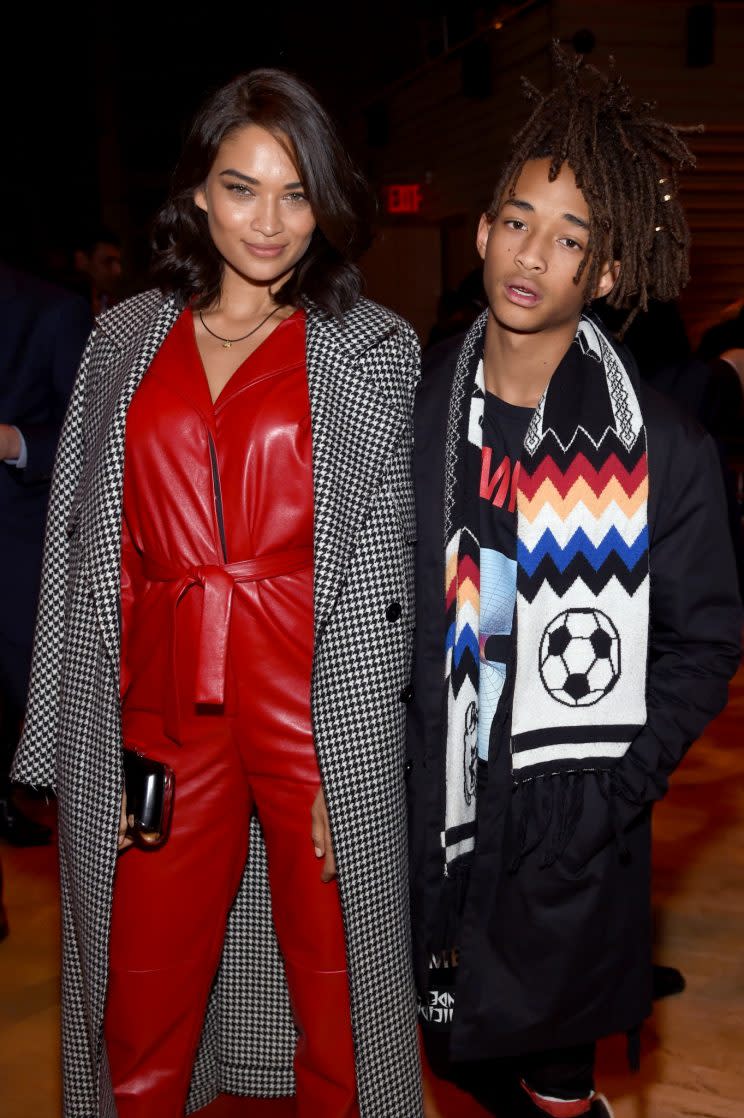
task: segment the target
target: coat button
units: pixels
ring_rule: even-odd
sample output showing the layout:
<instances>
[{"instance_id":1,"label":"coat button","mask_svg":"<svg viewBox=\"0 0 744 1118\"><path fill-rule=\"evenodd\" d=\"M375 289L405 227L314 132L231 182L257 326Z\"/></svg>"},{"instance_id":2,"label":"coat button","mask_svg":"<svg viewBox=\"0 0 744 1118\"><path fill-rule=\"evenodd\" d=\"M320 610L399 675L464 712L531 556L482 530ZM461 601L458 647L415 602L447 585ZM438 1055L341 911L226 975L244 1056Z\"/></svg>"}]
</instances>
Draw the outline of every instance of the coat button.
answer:
<instances>
[{"instance_id":1,"label":"coat button","mask_svg":"<svg viewBox=\"0 0 744 1118\"><path fill-rule=\"evenodd\" d=\"M413 686L409 682L401 691L399 697L401 702L407 705L410 704L413 698Z\"/></svg>"},{"instance_id":2,"label":"coat button","mask_svg":"<svg viewBox=\"0 0 744 1118\"><path fill-rule=\"evenodd\" d=\"M405 762L404 767L404 775L407 779L409 777L413 769L413 761L409 759Z\"/></svg>"},{"instance_id":3,"label":"coat button","mask_svg":"<svg viewBox=\"0 0 744 1118\"><path fill-rule=\"evenodd\" d=\"M402 608L399 602L395 601L391 601L387 607L386 612L386 618L388 622L393 623L399 620L402 614Z\"/></svg>"}]
</instances>

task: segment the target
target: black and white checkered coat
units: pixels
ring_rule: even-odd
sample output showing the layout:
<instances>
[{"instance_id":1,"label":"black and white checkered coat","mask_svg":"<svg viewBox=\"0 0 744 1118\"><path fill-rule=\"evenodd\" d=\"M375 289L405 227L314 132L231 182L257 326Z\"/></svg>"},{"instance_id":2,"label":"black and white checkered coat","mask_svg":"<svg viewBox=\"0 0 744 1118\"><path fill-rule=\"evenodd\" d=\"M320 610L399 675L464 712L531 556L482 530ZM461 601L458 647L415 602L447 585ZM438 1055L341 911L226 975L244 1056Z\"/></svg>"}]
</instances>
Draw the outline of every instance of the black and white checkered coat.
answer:
<instances>
[{"instance_id":1,"label":"black and white checkered coat","mask_svg":"<svg viewBox=\"0 0 744 1118\"><path fill-rule=\"evenodd\" d=\"M384 308L363 300L339 322L309 309L307 321L307 366L312 418L315 504L315 649L312 685L313 726L333 835L346 936L361 1115L365 1118L418 1118L422 1113L409 942L403 739L413 626L413 549L415 517L410 474L411 409L419 369L418 344L410 327ZM15 780L55 786L58 792L63 925L63 1034L66 1118L116 1115L100 1029L106 994L109 923L121 791L119 677L120 534L125 421L131 397L178 314L174 301L153 290L122 303L100 319L86 349L61 438L53 481L30 692L24 732L15 761ZM272 923L261 833L254 819L246 874L229 920L221 966L211 999L193 1075L189 1111L205 1105L217 1091L274 1096L293 1091L292 1059L295 1037Z\"/></svg>"}]
</instances>

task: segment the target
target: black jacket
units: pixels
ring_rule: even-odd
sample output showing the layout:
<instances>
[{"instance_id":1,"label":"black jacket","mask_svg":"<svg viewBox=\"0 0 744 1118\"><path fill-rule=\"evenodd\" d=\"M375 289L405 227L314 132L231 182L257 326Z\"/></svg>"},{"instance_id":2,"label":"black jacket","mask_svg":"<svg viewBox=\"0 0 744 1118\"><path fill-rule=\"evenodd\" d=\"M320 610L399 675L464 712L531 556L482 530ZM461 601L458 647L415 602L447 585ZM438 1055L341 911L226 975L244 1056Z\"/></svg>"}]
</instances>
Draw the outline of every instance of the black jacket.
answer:
<instances>
[{"instance_id":1,"label":"black jacket","mask_svg":"<svg viewBox=\"0 0 744 1118\"><path fill-rule=\"evenodd\" d=\"M23 705L39 582L45 520L51 474L59 434L82 351L92 325L89 307L76 295L0 264L0 422L17 426L25 438L28 459L25 470L0 462L0 587L0 640L3 648L13 646L9 662L2 665L4 684L12 688L14 702Z\"/></svg>"},{"instance_id":2,"label":"black jacket","mask_svg":"<svg viewBox=\"0 0 744 1118\"><path fill-rule=\"evenodd\" d=\"M649 511L651 585L647 723L616 768L623 795L608 795L606 785L591 775L584 779L583 810L563 856L546 867L540 843L514 871L510 866L517 812L508 756L491 759L487 789L478 804L478 839L458 938L459 962L450 1050L452 1058L480 1060L582 1043L638 1026L651 1008L650 820L652 803L665 795L669 777L688 748L727 701L727 682L738 666L741 614L717 452L710 437L691 419L651 389L641 385L640 398L647 431L650 488ZM445 641L443 517L444 447L449 399L459 346L448 341L428 353L416 404L414 465L418 530L415 668L408 722L409 794L414 958L420 992L426 988L441 874L442 756L445 746ZM549 798L534 803L536 835Z\"/></svg>"}]
</instances>

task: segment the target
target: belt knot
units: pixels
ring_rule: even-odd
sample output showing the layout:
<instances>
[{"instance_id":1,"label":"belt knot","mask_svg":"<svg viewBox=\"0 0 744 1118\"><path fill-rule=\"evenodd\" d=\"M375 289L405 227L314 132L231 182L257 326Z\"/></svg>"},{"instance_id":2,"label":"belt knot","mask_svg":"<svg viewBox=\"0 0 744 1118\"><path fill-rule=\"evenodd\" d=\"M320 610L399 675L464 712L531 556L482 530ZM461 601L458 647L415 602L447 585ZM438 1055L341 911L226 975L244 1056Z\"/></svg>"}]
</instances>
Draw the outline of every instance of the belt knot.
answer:
<instances>
[{"instance_id":1,"label":"belt knot","mask_svg":"<svg viewBox=\"0 0 744 1118\"><path fill-rule=\"evenodd\" d=\"M312 567L313 552L311 547L301 547L229 564L200 563L186 570L145 558L143 571L147 579L175 584L170 630L172 678L170 684L170 692L166 697L166 733L175 741L179 741L179 702L176 645L178 607L184 596L193 586L203 589L193 701L195 705L223 706L225 701L225 687L230 626L234 587L236 583L269 579Z\"/></svg>"}]
</instances>

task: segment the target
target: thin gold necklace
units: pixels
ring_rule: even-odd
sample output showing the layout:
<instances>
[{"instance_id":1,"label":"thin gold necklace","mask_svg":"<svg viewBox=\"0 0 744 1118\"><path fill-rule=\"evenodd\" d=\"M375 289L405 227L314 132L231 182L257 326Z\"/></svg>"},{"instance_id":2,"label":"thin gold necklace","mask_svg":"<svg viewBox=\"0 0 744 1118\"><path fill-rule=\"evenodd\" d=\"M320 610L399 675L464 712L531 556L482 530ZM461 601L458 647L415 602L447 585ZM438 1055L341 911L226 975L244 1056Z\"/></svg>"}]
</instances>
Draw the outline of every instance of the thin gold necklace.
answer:
<instances>
[{"instance_id":1,"label":"thin gold necklace","mask_svg":"<svg viewBox=\"0 0 744 1118\"><path fill-rule=\"evenodd\" d=\"M223 348L228 349L235 343L243 341L259 330L280 308L277 304L272 310L256 327L241 337L234 339L228 339L223 337L211 330L204 320L201 310L199 313L199 317L203 327L208 333L216 339L222 342Z\"/></svg>"}]
</instances>

